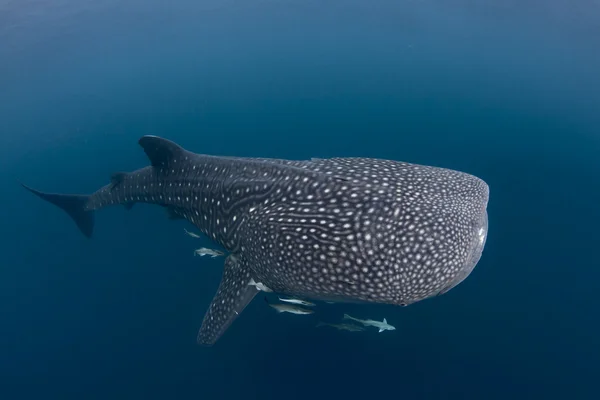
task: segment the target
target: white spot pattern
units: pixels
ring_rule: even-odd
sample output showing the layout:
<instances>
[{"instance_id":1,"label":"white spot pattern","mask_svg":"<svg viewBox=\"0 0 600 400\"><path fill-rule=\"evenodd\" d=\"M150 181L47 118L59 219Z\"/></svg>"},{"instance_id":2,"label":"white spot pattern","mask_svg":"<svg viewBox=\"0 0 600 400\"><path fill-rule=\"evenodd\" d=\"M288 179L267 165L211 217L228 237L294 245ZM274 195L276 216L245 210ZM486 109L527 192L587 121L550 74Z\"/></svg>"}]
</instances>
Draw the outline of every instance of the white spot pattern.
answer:
<instances>
[{"instance_id":1,"label":"white spot pattern","mask_svg":"<svg viewBox=\"0 0 600 400\"><path fill-rule=\"evenodd\" d=\"M490 191L484 181L471 175L451 170L392 161L360 158L315 159L310 161L296 161L204 156L181 150L184 154L175 154L161 165L141 169L125 175L121 182L104 187L90 197L87 209L97 209L108 205L147 202L159 204L170 209L171 213L187 219L229 251L242 257L249 274L275 291L306 297L397 304L405 305L446 292L468 276L480 258L487 233L487 204ZM202 326L206 336L216 340L235 308L216 307L214 300ZM230 273L225 270L222 285L239 289L217 292L220 304L239 304L241 283L226 283Z\"/></svg>"}]
</instances>

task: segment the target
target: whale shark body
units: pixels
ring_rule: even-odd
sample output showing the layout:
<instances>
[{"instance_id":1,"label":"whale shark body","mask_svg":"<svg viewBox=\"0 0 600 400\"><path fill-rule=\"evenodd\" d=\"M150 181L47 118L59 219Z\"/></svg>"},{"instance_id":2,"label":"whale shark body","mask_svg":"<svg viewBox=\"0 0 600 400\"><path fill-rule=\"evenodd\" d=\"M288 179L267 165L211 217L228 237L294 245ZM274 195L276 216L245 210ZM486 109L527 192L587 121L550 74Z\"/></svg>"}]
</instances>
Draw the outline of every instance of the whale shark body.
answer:
<instances>
[{"instance_id":1,"label":"whale shark body","mask_svg":"<svg viewBox=\"0 0 600 400\"><path fill-rule=\"evenodd\" d=\"M215 343L258 292L249 282L261 282L275 292L286 295L327 301L379 303L406 305L447 292L466 278L478 262L484 247L488 231L487 207L489 192L487 184L475 176L447 169L386 160L362 158L336 158L305 161L253 158L220 157L193 153L168 140L154 136L144 136L139 141L152 165L128 173L120 172L112 175L110 183L89 196L44 193L24 185L30 191L67 212L85 236L92 237L95 210L120 203L128 208L139 202L156 204L167 208L172 218L185 218L204 234L225 248L228 252L220 285L204 317L197 339L200 344L210 345Z\"/></svg>"}]
</instances>

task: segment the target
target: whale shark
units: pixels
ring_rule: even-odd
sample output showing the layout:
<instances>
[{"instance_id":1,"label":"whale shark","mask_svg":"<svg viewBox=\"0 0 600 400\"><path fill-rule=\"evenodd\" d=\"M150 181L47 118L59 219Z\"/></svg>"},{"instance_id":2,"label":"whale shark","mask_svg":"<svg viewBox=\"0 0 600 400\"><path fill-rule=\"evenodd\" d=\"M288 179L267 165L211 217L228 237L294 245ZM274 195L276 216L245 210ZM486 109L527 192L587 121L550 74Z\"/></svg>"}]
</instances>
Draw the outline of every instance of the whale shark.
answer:
<instances>
[{"instance_id":1,"label":"whale shark","mask_svg":"<svg viewBox=\"0 0 600 400\"><path fill-rule=\"evenodd\" d=\"M132 172L113 173L109 183L90 195L47 193L22 185L32 193L64 210L87 238L92 236L95 220L95 211L113 205L124 205L128 210L136 203L152 203L166 208L171 218L185 219L229 253L224 263L221 282L201 324L197 338L199 344L212 345L219 339L259 291L249 282L260 282L277 294L340 303L374 303L404 306L448 292L468 276L479 261L487 238L489 186L481 179L466 173L444 168L370 158L336 158L300 160L215 156L194 153L167 139L155 136L142 136L139 142L149 159L150 165Z\"/></svg>"}]
</instances>

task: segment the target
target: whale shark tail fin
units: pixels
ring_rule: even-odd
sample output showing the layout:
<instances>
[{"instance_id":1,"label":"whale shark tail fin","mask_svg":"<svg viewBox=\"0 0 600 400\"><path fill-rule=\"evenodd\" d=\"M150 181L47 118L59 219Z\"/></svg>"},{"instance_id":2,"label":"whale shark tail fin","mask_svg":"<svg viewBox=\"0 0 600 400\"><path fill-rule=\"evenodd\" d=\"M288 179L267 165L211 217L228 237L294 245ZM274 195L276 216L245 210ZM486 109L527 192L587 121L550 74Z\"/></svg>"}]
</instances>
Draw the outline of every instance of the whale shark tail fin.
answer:
<instances>
[{"instance_id":1,"label":"whale shark tail fin","mask_svg":"<svg viewBox=\"0 0 600 400\"><path fill-rule=\"evenodd\" d=\"M36 190L26 185L21 183L24 188L41 198L57 206L66 212L74 221L80 230L86 237L91 238L94 226L94 211L84 209L90 196L84 195L74 195L47 193Z\"/></svg>"}]
</instances>

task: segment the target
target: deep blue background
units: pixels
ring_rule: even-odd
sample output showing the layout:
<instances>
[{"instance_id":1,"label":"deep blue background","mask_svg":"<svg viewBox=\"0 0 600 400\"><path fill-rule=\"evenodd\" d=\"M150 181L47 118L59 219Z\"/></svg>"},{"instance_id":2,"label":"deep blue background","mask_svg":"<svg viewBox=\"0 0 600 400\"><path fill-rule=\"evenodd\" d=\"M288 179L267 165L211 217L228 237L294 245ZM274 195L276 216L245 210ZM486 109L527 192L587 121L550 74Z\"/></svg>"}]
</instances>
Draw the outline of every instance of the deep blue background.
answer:
<instances>
[{"instance_id":1,"label":"deep blue background","mask_svg":"<svg viewBox=\"0 0 600 400\"><path fill-rule=\"evenodd\" d=\"M339 0L165 1L18 0L0 2L0 399L325 399L421 399L596 398L600 358L598 309L600 194L600 4L596 1ZM193 258L191 251L202 243L183 235L184 221L169 221L158 207L138 205L129 213L118 207L98 212L94 239L86 240L65 214L20 189L17 178L43 190L90 193L107 182L111 172L132 170L148 164L136 140L143 134L163 135L194 151L211 154L302 159L333 156L379 157L459 169L479 176L490 184L489 237L481 262L468 279L446 295L407 307L323 305L316 316L277 315L260 301L253 302L214 348L197 347L195 336L220 279L222 259ZM360 334L313 328L319 319L336 320L345 312L378 320L384 317L398 329L394 332Z\"/></svg>"}]
</instances>

